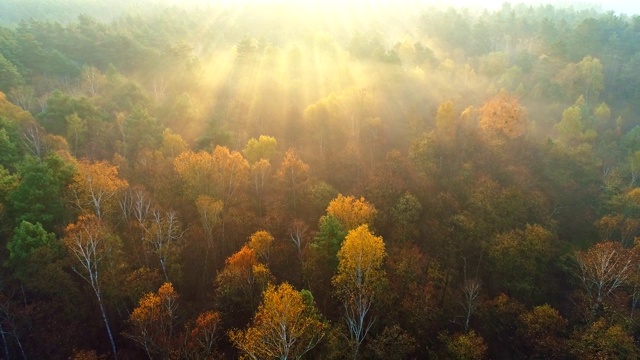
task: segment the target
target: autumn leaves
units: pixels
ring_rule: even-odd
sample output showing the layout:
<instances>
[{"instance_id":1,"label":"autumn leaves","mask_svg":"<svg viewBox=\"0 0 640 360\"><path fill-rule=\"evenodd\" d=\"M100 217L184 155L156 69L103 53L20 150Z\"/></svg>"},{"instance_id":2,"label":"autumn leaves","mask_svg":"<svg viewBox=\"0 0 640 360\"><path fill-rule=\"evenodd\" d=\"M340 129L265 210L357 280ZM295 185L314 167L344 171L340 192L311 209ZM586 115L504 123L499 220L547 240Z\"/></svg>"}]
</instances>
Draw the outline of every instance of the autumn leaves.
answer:
<instances>
[{"instance_id":1,"label":"autumn leaves","mask_svg":"<svg viewBox=\"0 0 640 360\"><path fill-rule=\"evenodd\" d=\"M338 195L328 206L326 216L336 220L339 227L349 231L345 237L337 240L341 245L336 255L338 263L332 282L336 297L342 302L349 341L354 358L357 358L360 346L376 319L371 313L373 305L386 279L382 264L386 254L383 239L371 232L367 223L372 222L376 209L362 198L358 199L348 196ZM234 345L251 359L275 358L284 359L299 359L320 341L330 326L317 311L310 292L304 290L298 291L286 282L279 286L267 285L262 295L262 301L249 327L245 330L234 330L228 333ZM268 262L270 245L273 239L266 231L259 231L252 235L247 245L229 259L218 281L221 289L245 288L246 300L250 301L256 286L265 286L264 282L269 280L268 270L255 259ZM325 247L328 243L314 242L316 247ZM230 286L233 279L239 280L237 286Z\"/></svg>"}]
</instances>

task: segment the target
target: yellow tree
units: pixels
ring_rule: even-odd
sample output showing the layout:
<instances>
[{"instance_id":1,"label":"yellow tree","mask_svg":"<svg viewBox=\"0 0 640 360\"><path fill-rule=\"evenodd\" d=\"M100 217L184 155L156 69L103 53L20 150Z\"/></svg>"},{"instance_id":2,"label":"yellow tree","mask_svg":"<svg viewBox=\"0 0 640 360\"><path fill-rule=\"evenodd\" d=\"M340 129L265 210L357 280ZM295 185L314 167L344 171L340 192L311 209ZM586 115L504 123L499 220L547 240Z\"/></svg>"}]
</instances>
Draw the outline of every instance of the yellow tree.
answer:
<instances>
[{"instance_id":1,"label":"yellow tree","mask_svg":"<svg viewBox=\"0 0 640 360\"><path fill-rule=\"evenodd\" d=\"M77 171L70 186L70 191L73 203L84 213L89 213L93 212L98 218L102 218L106 214L114 210L118 199L118 194L128 186L127 181L118 177L118 169L107 161L91 162L85 159L78 162L76 168Z\"/></svg>"},{"instance_id":2,"label":"yellow tree","mask_svg":"<svg viewBox=\"0 0 640 360\"><path fill-rule=\"evenodd\" d=\"M214 175L213 158L210 153L203 151L195 153L191 151L187 151L182 153L174 159L174 166L176 171L184 182L186 190L195 198L199 195L215 196L214 185L211 181Z\"/></svg>"},{"instance_id":3,"label":"yellow tree","mask_svg":"<svg viewBox=\"0 0 640 360\"><path fill-rule=\"evenodd\" d=\"M245 330L230 331L229 336L236 347L241 350L251 359L300 359L309 351L314 348L324 336L327 326L321 319L315 308L311 294L305 291L299 292L286 282L276 288L272 284L265 290L262 301L249 328Z\"/></svg>"},{"instance_id":4,"label":"yellow tree","mask_svg":"<svg viewBox=\"0 0 640 360\"><path fill-rule=\"evenodd\" d=\"M109 323L105 307L102 286L102 276L111 254L117 251L118 245L118 239L109 233L101 220L97 217L93 215L81 215L77 223L68 225L65 230L65 234L62 242L68 252L77 262L73 269L82 278L89 283L96 297L112 348L113 356L117 357L116 347ZM76 266L78 262L80 266Z\"/></svg>"},{"instance_id":5,"label":"yellow tree","mask_svg":"<svg viewBox=\"0 0 640 360\"><path fill-rule=\"evenodd\" d=\"M129 318L129 322L132 328L130 332L124 335L139 343L144 349L150 359L153 359L152 355L156 353L167 355L171 353L173 335L176 315L178 294L175 291L171 283L164 283L159 289L157 293L149 293L143 296L139 301L138 306L134 309Z\"/></svg>"},{"instance_id":6,"label":"yellow tree","mask_svg":"<svg viewBox=\"0 0 640 360\"><path fill-rule=\"evenodd\" d=\"M252 138L248 141L246 146L242 151L247 160L253 164L257 162L262 159L266 160L270 160L275 152L277 148L277 141L274 137L270 136L260 135L259 139Z\"/></svg>"},{"instance_id":7,"label":"yellow tree","mask_svg":"<svg viewBox=\"0 0 640 360\"><path fill-rule=\"evenodd\" d=\"M214 167L213 172L214 176L212 180L217 188L218 198L222 199L225 204L229 204L238 189L247 182L249 167L248 163L238 151L231 151L226 147L220 146L216 146L212 154Z\"/></svg>"},{"instance_id":8,"label":"yellow tree","mask_svg":"<svg viewBox=\"0 0 640 360\"><path fill-rule=\"evenodd\" d=\"M351 230L363 224L371 223L377 211L374 206L361 197L357 199L352 196L344 196L340 194L330 202L327 208L327 214L332 216L338 220L343 226L345 230Z\"/></svg>"},{"instance_id":9,"label":"yellow tree","mask_svg":"<svg viewBox=\"0 0 640 360\"><path fill-rule=\"evenodd\" d=\"M259 259L263 260L267 264L269 264L270 252L274 239L272 235L268 232L263 230L254 233L250 236L249 243L246 245L255 252Z\"/></svg>"},{"instance_id":10,"label":"yellow tree","mask_svg":"<svg viewBox=\"0 0 640 360\"><path fill-rule=\"evenodd\" d=\"M479 124L482 129L487 132L502 135L510 139L517 138L525 133L527 126L527 115L525 109L520 105L517 97L501 92L485 103L480 110L480 117Z\"/></svg>"},{"instance_id":11,"label":"yellow tree","mask_svg":"<svg viewBox=\"0 0 640 360\"><path fill-rule=\"evenodd\" d=\"M376 236L370 232L368 225L364 224L350 231L347 235L338 254L339 263L337 272L332 281L337 295L342 301L345 311L345 318L353 348L354 360L358 355L359 347L369 331L375 320L369 313L376 297L379 295L386 278L385 272L382 267L384 259L386 255L384 242L382 237Z\"/></svg>"},{"instance_id":12,"label":"yellow tree","mask_svg":"<svg viewBox=\"0 0 640 360\"><path fill-rule=\"evenodd\" d=\"M297 208L297 203L304 188L304 186L309 182L309 166L300 159L295 153L293 149L289 149L286 153L283 161L278 171L277 176L285 187L290 193L288 201L290 203L292 212L296 214Z\"/></svg>"}]
</instances>

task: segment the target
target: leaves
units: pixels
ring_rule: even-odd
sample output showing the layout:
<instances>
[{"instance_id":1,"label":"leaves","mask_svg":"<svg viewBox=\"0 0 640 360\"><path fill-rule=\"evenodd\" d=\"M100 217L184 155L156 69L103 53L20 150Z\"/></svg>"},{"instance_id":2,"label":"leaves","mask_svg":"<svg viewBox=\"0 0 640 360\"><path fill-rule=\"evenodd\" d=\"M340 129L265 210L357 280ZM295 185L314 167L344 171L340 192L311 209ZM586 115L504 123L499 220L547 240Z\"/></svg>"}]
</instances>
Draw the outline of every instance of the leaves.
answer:
<instances>
[{"instance_id":1,"label":"leaves","mask_svg":"<svg viewBox=\"0 0 640 360\"><path fill-rule=\"evenodd\" d=\"M313 304L305 301L301 292L296 291L289 283L284 283L276 287L271 285L263 292L263 299L254 317L252 324L247 330L232 331L228 334L233 344L254 359L266 359L270 358L285 359L301 359L309 351L315 347L324 336L327 326L317 313Z\"/></svg>"},{"instance_id":2,"label":"leaves","mask_svg":"<svg viewBox=\"0 0 640 360\"><path fill-rule=\"evenodd\" d=\"M352 230L363 224L368 224L372 222L377 211L373 205L369 203L362 197L360 199L356 199L352 196L344 196L340 194L330 202L327 208L327 214L332 216L340 222L345 230Z\"/></svg>"}]
</instances>

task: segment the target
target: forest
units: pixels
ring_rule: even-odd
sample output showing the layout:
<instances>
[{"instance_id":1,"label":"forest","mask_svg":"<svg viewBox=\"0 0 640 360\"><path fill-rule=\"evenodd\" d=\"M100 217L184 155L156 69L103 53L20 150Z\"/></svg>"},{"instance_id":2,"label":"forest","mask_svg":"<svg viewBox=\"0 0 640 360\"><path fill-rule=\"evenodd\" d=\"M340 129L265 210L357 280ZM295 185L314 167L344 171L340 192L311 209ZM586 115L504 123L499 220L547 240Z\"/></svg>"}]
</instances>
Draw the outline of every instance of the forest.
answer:
<instances>
[{"instance_id":1,"label":"forest","mask_svg":"<svg viewBox=\"0 0 640 360\"><path fill-rule=\"evenodd\" d=\"M293 2L201 3L183 7L167 1L4 0L0 6L0 359L640 359L640 244L640 17L586 8L505 4L496 10L423 5L413 2Z\"/></svg>"}]
</instances>

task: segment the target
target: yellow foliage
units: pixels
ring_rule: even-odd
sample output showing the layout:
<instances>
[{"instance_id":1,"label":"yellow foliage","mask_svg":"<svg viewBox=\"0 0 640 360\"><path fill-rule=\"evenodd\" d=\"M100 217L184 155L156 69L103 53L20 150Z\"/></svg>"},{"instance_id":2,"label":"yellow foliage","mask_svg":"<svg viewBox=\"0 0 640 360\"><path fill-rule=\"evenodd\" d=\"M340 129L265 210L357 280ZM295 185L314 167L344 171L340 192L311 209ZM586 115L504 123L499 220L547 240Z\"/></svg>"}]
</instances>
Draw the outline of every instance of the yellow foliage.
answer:
<instances>
[{"instance_id":1,"label":"yellow foliage","mask_svg":"<svg viewBox=\"0 0 640 360\"><path fill-rule=\"evenodd\" d=\"M227 204L238 188L244 184L248 179L249 164L242 156L239 152L231 151L225 147L217 146L212 153L202 151L197 153L190 151L184 152L175 158L174 165L176 171L186 184L187 189L194 198L200 195L206 195L220 199Z\"/></svg>"},{"instance_id":2,"label":"yellow foliage","mask_svg":"<svg viewBox=\"0 0 640 360\"><path fill-rule=\"evenodd\" d=\"M386 256L384 240L380 236L376 236L370 232L368 225L364 224L353 230L349 231L337 255L339 260L338 273L334 278L333 282L337 287L366 286L371 286L383 276L383 271L382 267L383 261Z\"/></svg>"},{"instance_id":3,"label":"yellow foliage","mask_svg":"<svg viewBox=\"0 0 640 360\"><path fill-rule=\"evenodd\" d=\"M360 225L370 223L373 219L377 211L373 205L369 203L362 197L360 199L356 199L352 196L344 196L340 193L336 198L332 200L327 208L327 213L339 220L346 230L354 229Z\"/></svg>"},{"instance_id":4,"label":"yellow foliage","mask_svg":"<svg viewBox=\"0 0 640 360\"><path fill-rule=\"evenodd\" d=\"M270 250L272 244L274 240L273 236L267 231L262 230L256 232L251 235L249 242L247 246L251 249L261 258L268 262L269 258Z\"/></svg>"},{"instance_id":5,"label":"yellow foliage","mask_svg":"<svg viewBox=\"0 0 640 360\"><path fill-rule=\"evenodd\" d=\"M107 161L91 162L85 159L77 163L76 169L70 189L76 206L84 213L88 213L93 212L99 218L113 209L116 199L116 195L128 186L127 181L118 177L118 169Z\"/></svg>"},{"instance_id":6,"label":"yellow foliage","mask_svg":"<svg viewBox=\"0 0 640 360\"><path fill-rule=\"evenodd\" d=\"M271 359L275 358L284 359L298 359L314 347L324 336L327 326L320 318L312 304L306 303L301 293L297 291L286 282L277 287L269 285L263 294L263 300L257 311L250 327L246 330L229 331L229 336L233 344L252 358L263 359Z\"/></svg>"}]
</instances>

